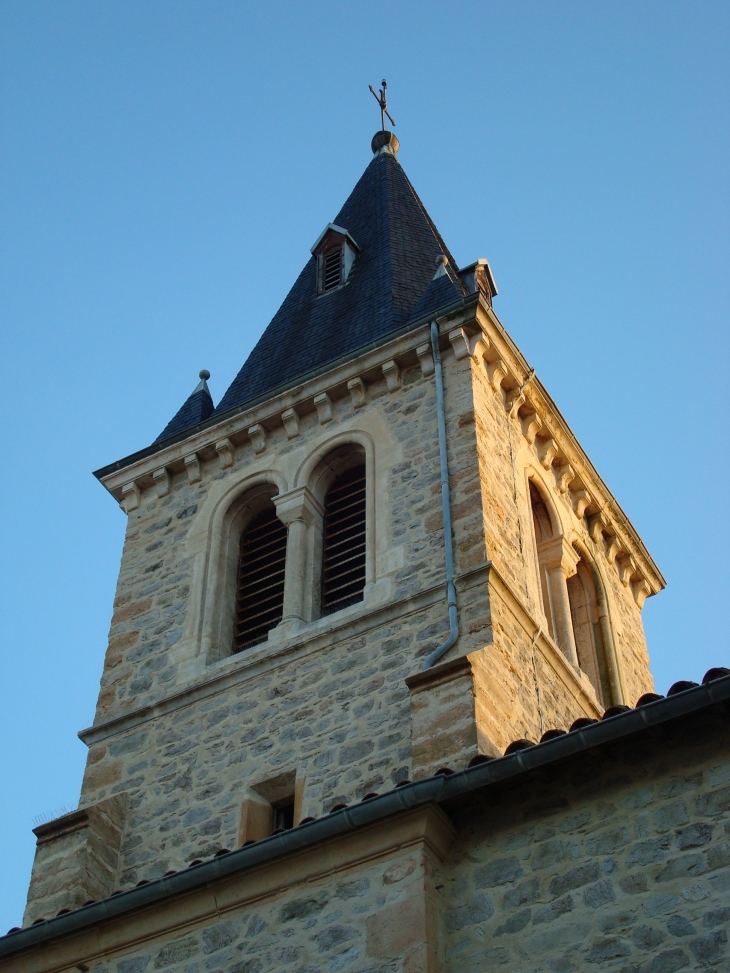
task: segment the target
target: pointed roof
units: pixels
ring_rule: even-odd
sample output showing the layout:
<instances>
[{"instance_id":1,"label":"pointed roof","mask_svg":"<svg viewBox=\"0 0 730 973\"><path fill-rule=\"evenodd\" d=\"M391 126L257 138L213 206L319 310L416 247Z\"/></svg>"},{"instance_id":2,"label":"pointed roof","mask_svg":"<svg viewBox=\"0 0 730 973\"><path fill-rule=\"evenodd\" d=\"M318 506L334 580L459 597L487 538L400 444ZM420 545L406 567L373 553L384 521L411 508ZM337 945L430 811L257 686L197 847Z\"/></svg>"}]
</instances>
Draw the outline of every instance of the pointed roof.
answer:
<instances>
[{"instance_id":1,"label":"pointed roof","mask_svg":"<svg viewBox=\"0 0 730 973\"><path fill-rule=\"evenodd\" d=\"M207 383L210 373L206 370L202 370L199 375L200 381L189 397L154 442L158 443L208 419L214 411L214 404Z\"/></svg>"},{"instance_id":2,"label":"pointed roof","mask_svg":"<svg viewBox=\"0 0 730 973\"><path fill-rule=\"evenodd\" d=\"M437 269L431 281L411 313L408 323L416 321L455 301L464 296L464 287L458 275L448 264L445 257L443 262Z\"/></svg>"},{"instance_id":3,"label":"pointed roof","mask_svg":"<svg viewBox=\"0 0 730 973\"><path fill-rule=\"evenodd\" d=\"M345 284L322 294L317 294L317 259L310 257L289 293L214 412L218 415L286 386L314 370L333 363L406 326L426 291L431 291L425 312L465 295L465 290L456 273L457 267L390 146L379 148L333 223L356 240L359 250ZM441 282L435 290L431 286L437 257L446 256L453 276L442 275L452 292ZM437 300L443 290L446 300Z\"/></svg>"}]
</instances>

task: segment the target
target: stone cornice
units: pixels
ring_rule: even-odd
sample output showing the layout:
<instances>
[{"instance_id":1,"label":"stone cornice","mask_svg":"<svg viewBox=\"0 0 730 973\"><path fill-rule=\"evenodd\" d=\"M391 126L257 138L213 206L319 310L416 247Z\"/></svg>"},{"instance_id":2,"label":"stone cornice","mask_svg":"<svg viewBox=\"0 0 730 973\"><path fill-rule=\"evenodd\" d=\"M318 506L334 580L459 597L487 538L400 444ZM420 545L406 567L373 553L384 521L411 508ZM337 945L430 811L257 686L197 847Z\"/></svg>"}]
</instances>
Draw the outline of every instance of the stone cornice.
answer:
<instances>
[{"instance_id":1,"label":"stone cornice","mask_svg":"<svg viewBox=\"0 0 730 973\"><path fill-rule=\"evenodd\" d=\"M547 467L559 458L563 491L581 514L601 512L620 558L633 557L637 576L633 583L638 602L662 589L667 584L633 526L591 462L560 411L486 300L477 293L444 308L438 316L442 348L451 344L457 359L471 356L483 358L491 382L497 387L505 386L508 411L519 421L527 443L534 444ZM427 375L433 366L427 353L430 316L400 334L363 349L349 359L330 365L295 385L202 425L186 438L144 450L94 473L114 497L129 511L139 504L141 491L154 485L164 490L167 475L187 469L190 479L199 478L200 460L219 459L227 464L236 446L250 442L258 452L265 448L267 430L283 425L289 435L295 434L292 416L300 417L321 408L321 402L352 395L352 383L385 379L391 384L396 381L399 367L419 363ZM570 490L570 482L576 482L577 490Z\"/></svg>"},{"instance_id":2,"label":"stone cornice","mask_svg":"<svg viewBox=\"0 0 730 973\"><path fill-rule=\"evenodd\" d=\"M360 613L311 632L301 631L285 642L267 645L245 654L230 657L208 668L201 677L180 692L107 721L79 731L78 736L89 747L131 730L161 716L175 712L237 686L313 653L327 648L333 640L357 637L379 626L418 612L445 600L445 584L439 583L418 593ZM575 670L555 643L527 610L519 597L502 577L490 561L456 577L457 593L461 599L470 589L488 584L491 596L497 595L508 608L559 677L570 694L580 700L584 709L601 714L594 693L587 678ZM459 665L456 658L442 665ZM480 645L477 649L466 649L467 654L485 647Z\"/></svg>"},{"instance_id":3,"label":"stone cornice","mask_svg":"<svg viewBox=\"0 0 730 973\"><path fill-rule=\"evenodd\" d=\"M483 355L488 372L497 371L499 383L509 387L506 405L517 414L518 409L529 410L529 414L522 418L521 425L527 442L535 442L535 435L540 437L540 450L550 454L550 464L555 456L559 456L564 482L569 475L579 484L575 501L577 509L601 512L620 549L633 557L641 580L645 580L653 595L665 587L666 581L628 518L584 451L564 417L499 320L492 307L480 300L473 324L481 330L481 341L472 339L477 353ZM525 397L514 409L518 393ZM573 495L565 482L566 495ZM552 454L550 440L554 442ZM530 422L532 414L537 418Z\"/></svg>"},{"instance_id":4,"label":"stone cornice","mask_svg":"<svg viewBox=\"0 0 730 973\"><path fill-rule=\"evenodd\" d=\"M125 485L133 484L127 490L152 487L154 471L166 469L175 473L184 469L186 457L215 458L218 444L227 441L231 446L253 441L256 449L256 437L270 429L283 424L289 436L293 427L291 410L297 418L316 409L315 397L321 404L323 395L333 399L352 395L353 383L386 379L390 386L397 379L396 372L399 366L420 364L426 375L432 367L416 350L428 344L431 315L388 338L365 347L347 359L332 363L294 384L196 426L190 434L149 447L98 470L94 474L118 501L122 501ZM473 294L440 310L440 320L473 320L479 294Z\"/></svg>"}]
</instances>

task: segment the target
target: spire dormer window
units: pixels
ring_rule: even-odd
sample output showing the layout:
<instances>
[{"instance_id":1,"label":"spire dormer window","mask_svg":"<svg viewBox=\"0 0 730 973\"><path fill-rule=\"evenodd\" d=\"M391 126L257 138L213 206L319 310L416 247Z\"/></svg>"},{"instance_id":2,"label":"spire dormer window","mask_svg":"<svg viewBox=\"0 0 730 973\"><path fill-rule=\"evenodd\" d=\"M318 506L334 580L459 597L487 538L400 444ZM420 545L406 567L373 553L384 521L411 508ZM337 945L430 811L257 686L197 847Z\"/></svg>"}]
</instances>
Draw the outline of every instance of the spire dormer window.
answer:
<instances>
[{"instance_id":1,"label":"spire dormer window","mask_svg":"<svg viewBox=\"0 0 730 973\"><path fill-rule=\"evenodd\" d=\"M310 250L317 261L317 293L321 295L336 289L346 283L359 248L347 230L334 224L328 224Z\"/></svg>"}]
</instances>

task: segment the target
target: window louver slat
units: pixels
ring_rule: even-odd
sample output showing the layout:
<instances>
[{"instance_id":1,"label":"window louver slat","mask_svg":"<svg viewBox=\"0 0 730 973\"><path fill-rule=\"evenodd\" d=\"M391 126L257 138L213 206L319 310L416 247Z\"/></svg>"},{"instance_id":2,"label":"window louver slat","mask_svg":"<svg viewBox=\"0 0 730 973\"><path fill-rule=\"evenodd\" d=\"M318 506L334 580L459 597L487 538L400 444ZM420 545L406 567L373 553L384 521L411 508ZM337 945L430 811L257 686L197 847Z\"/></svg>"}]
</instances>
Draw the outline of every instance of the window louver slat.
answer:
<instances>
[{"instance_id":1,"label":"window louver slat","mask_svg":"<svg viewBox=\"0 0 730 973\"><path fill-rule=\"evenodd\" d=\"M328 492L325 501L322 587L322 615L329 614L362 600L365 581L365 526L366 506L364 466L358 466L343 474L337 479Z\"/></svg>"},{"instance_id":2,"label":"window louver slat","mask_svg":"<svg viewBox=\"0 0 730 973\"><path fill-rule=\"evenodd\" d=\"M323 282L323 290L326 291L332 289L340 284L341 280L341 250L339 249L324 255Z\"/></svg>"},{"instance_id":3,"label":"window louver slat","mask_svg":"<svg viewBox=\"0 0 730 973\"><path fill-rule=\"evenodd\" d=\"M241 539L233 645L234 653L265 641L269 630L277 625L282 619L287 534L286 527L278 518L272 505L256 517L245 530Z\"/></svg>"}]
</instances>

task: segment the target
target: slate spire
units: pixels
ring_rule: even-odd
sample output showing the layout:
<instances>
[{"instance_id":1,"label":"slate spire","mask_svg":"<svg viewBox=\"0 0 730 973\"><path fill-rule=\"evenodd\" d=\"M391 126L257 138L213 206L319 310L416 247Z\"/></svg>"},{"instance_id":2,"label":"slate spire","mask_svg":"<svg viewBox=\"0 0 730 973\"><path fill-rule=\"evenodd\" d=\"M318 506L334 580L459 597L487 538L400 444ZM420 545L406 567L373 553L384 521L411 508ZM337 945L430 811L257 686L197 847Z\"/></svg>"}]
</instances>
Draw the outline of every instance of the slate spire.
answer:
<instances>
[{"instance_id":1,"label":"slate spire","mask_svg":"<svg viewBox=\"0 0 730 973\"><path fill-rule=\"evenodd\" d=\"M311 256L284 301L216 409L215 416L290 385L311 373L352 355L371 344L405 328L433 280L436 258L445 258L449 272L429 298L440 299L440 307L465 295L455 263L396 156L400 144L392 132L378 132L372 141L373 158L333 222L355 240L359 248L345 281L338 288L318 293L318 265L316 255Z\"/></svg>"},{"instance_id":2,"label":"slate spire","mask_svg":"<svg viewBox=\"0 0 730 973\"><path fill-rule=\"evenodd\" d=\"M200 381L189 397L154 442L159 442L184 431L209 418L214 411L214 404L207 383L210 373L207 369L202 369L199 374Z\"/></svg>"},{"instance_id":3,"label":"slate spire","mask_svg":"<svg viewBox=\"0 0 730 973\"><path fill-rule=\"evenodd\" d=\"M333 222L325 224L300 275L219 404L215 409L202 372L200 384L154 442L158 443L182 432L212 416L216 417L285 388L400 331L422 317L461 298L467 293L457 266L396 157L400 144L393 132L378 131L372 140L373 158ZM332 260L332 246L342 245L342 266Z\"/></svg>"}]
</instances>

